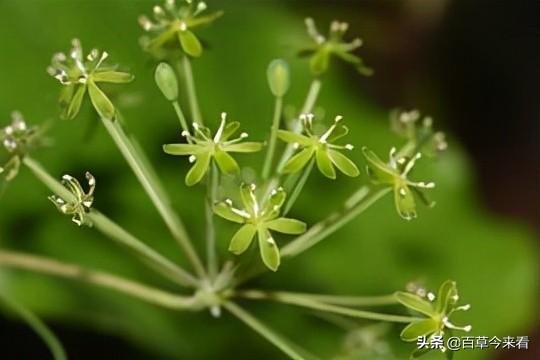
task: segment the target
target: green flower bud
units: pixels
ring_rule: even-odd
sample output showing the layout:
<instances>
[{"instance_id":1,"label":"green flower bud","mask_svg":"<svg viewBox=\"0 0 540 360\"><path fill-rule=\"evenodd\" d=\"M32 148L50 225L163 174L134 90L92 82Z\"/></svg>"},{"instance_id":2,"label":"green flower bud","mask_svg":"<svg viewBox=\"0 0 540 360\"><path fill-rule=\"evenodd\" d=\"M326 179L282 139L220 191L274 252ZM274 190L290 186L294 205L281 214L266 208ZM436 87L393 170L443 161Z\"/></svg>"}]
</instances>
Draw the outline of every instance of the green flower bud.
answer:
<instances>
[{"instance_id":1,"label":"green flower bud","mask_svg":"<svg viewBox=\"0 0 540 360\"><path fill-rule=\"evenodd\" d=\"M163 94L169 101L173 101L177 100L178 96L178 84L176 75L173 69L169 64L162 62L157 67L155 73L155 81L160 90Z\"/></svg>"},{"instance_id":2,"label":"green flower bud","mask_svg":"<svg viewBox=\"0 0 540 360\"><path fill-rule=\"evenodd\" d=\"M283 97L287 92L289 88L290 82L289 68L287 62L281 59L274 59L269 65L267 71L267 76L270 89L273 94L277 97Z\"/></svg>"}]
</instances>

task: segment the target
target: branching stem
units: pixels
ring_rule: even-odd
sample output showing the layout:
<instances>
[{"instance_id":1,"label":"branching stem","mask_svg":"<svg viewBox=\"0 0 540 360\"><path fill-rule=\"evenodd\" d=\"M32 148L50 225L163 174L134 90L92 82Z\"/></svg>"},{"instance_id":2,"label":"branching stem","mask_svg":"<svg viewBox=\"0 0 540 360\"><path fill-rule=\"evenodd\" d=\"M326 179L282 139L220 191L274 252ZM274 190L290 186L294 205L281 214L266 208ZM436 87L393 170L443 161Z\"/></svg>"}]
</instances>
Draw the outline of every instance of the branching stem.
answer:
<instances>
[{"instance_id":1,"label":"branching stem","mask_svg":"<svg viewBox=\"0 0 540 360\"><path fill-rule=\"evenodd\" d=\"M264 163L262 177L264 181L269 178L271 171L274 158L275 150L277 139L277 133L279 129L281 116L283 107L283 97L276 97L272 124L266 157Z\"/></svg>"}]
</instances>

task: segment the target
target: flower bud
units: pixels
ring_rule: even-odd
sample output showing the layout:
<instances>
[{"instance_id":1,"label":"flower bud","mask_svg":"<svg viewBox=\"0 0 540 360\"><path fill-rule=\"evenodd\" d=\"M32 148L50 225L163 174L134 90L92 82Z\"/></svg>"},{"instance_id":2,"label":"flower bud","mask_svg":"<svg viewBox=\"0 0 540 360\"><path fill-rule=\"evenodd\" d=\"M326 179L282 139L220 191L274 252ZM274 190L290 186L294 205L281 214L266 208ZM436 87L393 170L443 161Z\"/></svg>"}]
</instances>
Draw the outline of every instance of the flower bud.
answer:
<instances>
[{"instance_id":1,"label":"flower bud","mask_svg":"<svg viewBox=\"0 0 540 360\"><path fill-rule=\"evenodd\" d=\"M176 75L173 69L169 64L162 62L157 67L155 73L155 81L160 90L163 94L169 101L173 101L177 100L178 96L178 85Z\"/></svg>"},{"instance_id":2,"label":"flower bud","mask_svg":"<svg viewBox=\"0 0 540 360\"><path fill-rule=\"evenodd\" d=\"M290 83L289 69L288 65L284 60L280 59L276 59L271 62L268 67L267 74L269 86L272 93L277 97L283 97L288 90Z\"/></svg>"}]
</instances>

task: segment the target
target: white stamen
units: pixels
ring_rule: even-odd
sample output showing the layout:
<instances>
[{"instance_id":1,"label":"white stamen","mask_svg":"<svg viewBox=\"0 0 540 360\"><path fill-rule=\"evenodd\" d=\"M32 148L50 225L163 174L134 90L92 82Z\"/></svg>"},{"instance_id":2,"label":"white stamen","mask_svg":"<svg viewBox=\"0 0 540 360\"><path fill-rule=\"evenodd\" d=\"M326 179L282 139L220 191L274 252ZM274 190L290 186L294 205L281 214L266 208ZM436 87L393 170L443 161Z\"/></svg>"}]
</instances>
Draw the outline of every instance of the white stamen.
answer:
<instances>
[{"instance_id":1,"label":"white stamen","mask_svg":"<svg viewBox=\"0 0 540 360\"><path fill-rule=\"evenodd\" d=\"M466 311L470 310L471 306L470 304L465 304L467 305L463 305L455 308L455 311Z\"/></svg>"},{"instance_id":2,"label":"white stamen","mask_svg":"<svg viewBox=\"0 0 540 360\"><path fill-rule=\"evenodd\" d=\"M267 238L267 242L271 245L273 246L276 245L274 239L272 237L268 237L270 238Z\"/></svg>"},{"instance_id":3,"label":"white stamen","mask_svg":"<svg viewBox=\"0 0 540 360\"><path fill-rule=\"evenodd\" d=\"M249 136L248 133L244 132L243 131L240 135L241 138L247 138Z\"/></svg>"},{"instance_id":4,"label":"white stamen","mask_svg":"<svg viewBox=\"0 0 540 360\"><path fill-rule=\"evenodd\" d=\"M191 134L186 130L184 130L181 132L181 136L186 137L187 137Z\"/></svg>"},{"instance_id":5,"label":"white stamen","mask_svg":"<svg viewBox=\"0 0 540 360\"><path fill-rule=\"evenodd\" d=\"M181 31L186 31L187 29L188 28L186 23L182 21L181 23L180 21L179 27Z\"/></svg>"},{"instance_id":6,"label":"white stamen","mask_svg":"<svg viewBox=\"0 0 540 360\"><path fill-rule=\"evenodd\" d=\"M354 148L355 147L351 144L346 144L345 147L345 149L349 150L353 150Z\"/></svg>"},{"instance_id":7,"label":"white stamen","mask_svg":"<svg viewBox=\"0 0 540 360\"><path fill-rule=\"evenodd\" d=\"M429 292L427 295L428 300L430 301L434 301L436 297L432 292Z\"/></svg>"},{"instance_id":8,"label":"white stamen","mask_svg":"<svg viewBox=\"0 0 540 360\"><path fill-rule=\"evenodd\" d=\"M292 144L294 150L295 148L295 150L299 149L300 145L300 144L296 142Z\"/></svg>"},{"instance_id":9,"label":"white stamen","mask_svg":"<svg viewBox=\"0 0 540 360\"><path fill-rule=\"evenodd\" d=\"M153 12L157 15L159 15L163 14L163 9L159 6L157 5L153 7Z\"/></svg>"},{"instance_id":10,"label":"white stamen","mask_svg":"<svg viewBox=\"0 0 540 360\"><path fill-rule=\"evenodd\" d=\"M225 203L229 205L230 206L234 205L233 204L232 200L230 199L225 199Z\"/></svg>"},{"instance_id":11,"label":"white stamen","mask_svg":"<svg viewBox=\"0 0 540 360\"><path fill-rule=\"evenodd\" d=\"M402 197L406 196L407 192L406 192L405 188L400 188L399 192L401 196L404 196ZM428 296L429 298L429 293Z\"/></svg>"},{"instance_id":12,"label":"white stamen","mask_svg":"<svg viewBox=\"0 0 540 360\"><path fill-rule=\"evenodd\" d=\"M189 162L192 163L196 161L196 156L194 155L190 155L188 159Z\"/></svg>"}]
</instances>

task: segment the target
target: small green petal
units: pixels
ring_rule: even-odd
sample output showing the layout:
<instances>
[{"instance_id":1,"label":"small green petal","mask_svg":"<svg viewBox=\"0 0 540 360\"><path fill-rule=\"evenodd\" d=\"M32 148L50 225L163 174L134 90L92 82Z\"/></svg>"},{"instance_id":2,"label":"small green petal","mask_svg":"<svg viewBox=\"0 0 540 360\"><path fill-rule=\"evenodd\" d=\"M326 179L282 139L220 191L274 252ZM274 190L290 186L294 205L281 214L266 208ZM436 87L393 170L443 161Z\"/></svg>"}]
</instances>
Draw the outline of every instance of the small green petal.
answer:
<instances>
[{"instance_id":1,"label":"small green petal","mask_svg":"<svg viewBox=\"0 0 540 360\"><path fill-rule=\"evenodd\" d=\"M252 241L257 229L253 224L245 224L236 232L231 240L229 247L229 251L236 255L239 255L246 251Z\"/></svg>"},{"instance_id":2,"label":"small green petal","mask_svg":"<svg viewBox=\"0 0 540 360\"><path fill-rule=\"evenodd\" d=\"M295 219L285 218L282 217L268 222L265 224L267 228L281 233L290 234L301 234L305 232L308 226L303 222Z\"/></svg>"},{"instance_id":3,"label":"small green petal","mask_svg":"<svg viewBox=\"0 0 540 360\"><path fill-rule=\"evenodd\" d=\"M311 144L311 140L307 137L303 135L290 131L282 130L278 130L277 135L282 141L289 143L297 143L302 146L308 146Z\"/></svg>"},{"instance_id":4,"label":"small green petal","mask_svg":"<svg viewBox=\"0 0 540 360\"><path fill-rule=\"evenodd\" d=\"M328 138L328 143L333 143L337 140L345 136L349 133L349 130L347 126L340 124L338 124L335 129L332 133Z\"/></svg>"},{"instance_id":5,"label":"small green petal","mask_svg":"<svg viewBox=\"0 0 540 360\"><path fill-rule=\"evenodd\" d=\"M456 303L457 288L455 282L450 280L446 280L439 288L438 295L436 301L436 309L438 313L446 313L449 309L450 306Z\"/></svg>"},{"instance_id":6,"label":"small green petal","mask_svg":"<svg viewBox=\"0 0 540 360\"><path fill-rule=\"evenodd\" d=\"M317 166L323 175L331 179L335 179L336 177L336 173L334 167L330 158L327 152L324 150L320 149L316 151L316 160Z\"/></svg>"},{"instance_id":7,"label":"small green petal","mask_svg":"<svg viewBox=\"0 0 540 360\"><path fill-rule=\"evenodd\" d=\"M415 202L414 197L411 191L407 186L402 183L397 183L394 187L394 193L395 205L399 215L406 220L411 220L417 217L416 210L416 206Z\"/></svg>"},{"instance_id":8,"label":"small green petal","mask_svg":"<svg viewBox=\"0 0 540 360\"><path fill-rule=\"evenodd\" d=\"M134 77L132 74L127 73L123 72L111 71L103 71L101 72L97 72L91 75L94 82L98 82L119 83L127 83L133 81Z\"/></svg>"},{"instance_id":9,"label":"small green petal","mask_svg":"<svg viewBox=\"0 0 540 360\"><path fill-rule=\"evenodd\" d=\"M311 57L310 64L311 71L316 75L320 75L327 71L329 65L329 61L330 55L328 51L324 50L319 50Z\"/></svg>"},{"instance_id":10,"label":"small green petal","mask_svg":"<svg viewBox=\"0 0 540 360\"><path fill-rule=\"evenodd\" d=\"M239 143L225 146L224 149L228 152L233 152L246 153L257 152L261 150L262 148L262 143L254 142L246 142L242 143Z\"/></svg>"},{"instance_id":11,"label":"small green petal","mask_svg":"<svg viewBox=\"0 0 540 360\"><path fill-rule=\"evenodd\" d=\"M429 199L425 193L417 187L411 186L410 188L413 192L421 201L425 206L430 207L430 208L435 206L436 202Z\"/></svg>"},{"instance_id":12,"label":"small green petal","mask_svg":"<svg viewBox=\"0 0 540 360\"><path fill-rule=\"evenodd\" d=\"M418 340L418 337L430 335L438 330L438 324L435 320L431 319L426 319L413 322L404 328L400 335L402 340L408 342L414 342Z\"/></svg>"},{"instance_id":13,"label":"small green petal","mask_svg":"<svg viewBox=\"0 0 540 360\"><path fill-rule=\"evenodd\" d=\"M115 115L115 110L114 106L108 98L96 85L93 81L88 81L88 89L91 100L94 107L99 115L104 119L113 120Z\"/></svg>"},{"instance_id":14,"label":"small green petal","mask_svg":"<svg viewBox=\"0 0 540 360\"><path fill-rule=\"evenodd\" d=\"M223 173L229 174L233 174L239 171L239 166L235 159L230 155L226 152L221 150L216 150L214 156L216 162L218 166Z\"/></svg>"},{"instance_id":15,"label":"small green petal","mask_svg":"<svg viewBox=\"0 0 540 360\"><path fill-rule=\"evenodd\" d=\"M185 53L193 57L200 57L202 54L202 47L200 42L196 36L189 30L181 31L178 34L178 35L182 48Z\"/></svg>"},{"instance_id":16,"label":"small green petal","mask_svg":"<svg viewBox=\"0 0 540 360\"><path fill-rule=\"evenodd\" d=\"M297 154L292 157L288 161L285 165L283 171L285 173L294 173L299 171L306 165L313 155L315 151L314 147L309 147L304 149Z\"/></svg>"},{"instance_id":17,"label":"small green petal","mask_svg":"<svg viewBox=\"0 0 540 360\"><path fill-rule=\"evenodd\" d=\"M251 185L245 183L241 185L240 190L241 199L245 209L253 209L255 205L256 199L255 199L251 189Z\"/></svg>"},{"instance_id":18,"label":"small green petal","mask_svg":"<svg viewBox=\"0 0 540 360\"><path fill-rule=\"evenodd\" d=\"M168 154L173 155L193 155L198 153L202 150L201 146L193 144L165 144L167 145L163 145L163 151Z\"/></svg>"},{"instance_id":19,"label":"small green petal","mask_svg":"<svg viewBox=\"0 0 540 360\"><path fill-rule=\"evenodd\" d=\"M342 172L347 176L354 177L359 176L360 172L356 165L347 157L340 152L335 150L329 149L328 154L333 164Z\"/></svg>"},{"instance_id":20,"label":"small green petal","mask_svg":"<svg viewBox=\"0 0 540 360\"><path fill-rule=\"evenodd\" d=\"M401 304L410 309L421 313L430 317L436 314L434 307L431 303L425 300L417 295L405 292L397 292L395 295L396 298Z\"/></svg>"},{"instance_id":21,"label":"small green petal","mask_svg":"<svg viewBox=\"0 0 540 360\"><path fill-rule=\"evenodd\" d=\"M75 118L79 112L87 89L86 85L80 85L77 89L70 102L66 112L66 118L71 120Z\"/></svg>"},{"instance_id":22,"label":"small green petal","mask_svg":"<svg viewBox=\"0 0 540 360\"><path fill-rule=\"evenodd\" d=\"M280 264L280 254L277 245L268 230L263 229L259 229L258 233L258 237L261 257L265 265L271 270L275 272L278 268Z\"/></svg>"},{"instance_id":23,"label":"small green petal","mask_svg":"<svg viewBox=\"0 0 540 360\"><path fill-rule=\"evenodd\" d=\"M207 171L210 164L211 156L210 152L205 152L198 155L195 163L189 171L186 177L185 181L187 186L192 186L200 182L203 177Z\"/></svg>"},{"instance_id":24,"label":"small green petal","mask_svg":"<svg viewBox=\"0 0 540 360\"><path fill-rule=\"evenodd\" d=\"M238 130L240 126L240 121L239 123L238 121L228 122L224 129L221 137L222 141L226 141Z\"/></svg>"},{"instance_id":25,"label":"small green petal","mask_svg":"<svg viewBox=\"0 0 540 360\"><path fill-rule=\"evenodd\" d=\"M393 170L389 168L387 164L382 161L374 152L365 147L362 150L364 156L368 162L368 167L370 176L372 177L374 181L384 184L394 184L396 175L397 175Z\"/></svg>"},{"instance_id":26,"label":"small green petal","mask_svg":"<svg viewBox=\"0 0 540 360\"><path fill-rule=\"evenodd\" d=\"M74 84L70 84L72 85L63 86L60 93L59 100L60 106L63 108L67 108L71 102L73 96L75 92L76 85Z\"/></svg>"},{"instance_id":27,"label":"small green petal","mask_svg":"<svg viewBox=\"0 0 540 360\"><path fill-rule=\"evenodd\" d=\"M214 205L213 210L215 214L227 220L238 223L244 223L245 219L241 216L234 212L229 205L224 202L221 202Z\"/></svg>"},{"instance_id":28,"label":"small green petal","mask_svg":"<svg viewBox=\"0 0 540 360\"><path fill-rule=\"evenodd\" d=\"M276 207L279 208L283 205L286 199L287 195L283 189L279 188L272 192L272 193L267 202L266 209L265 213Z\"/></svg>"}]
</instances>

